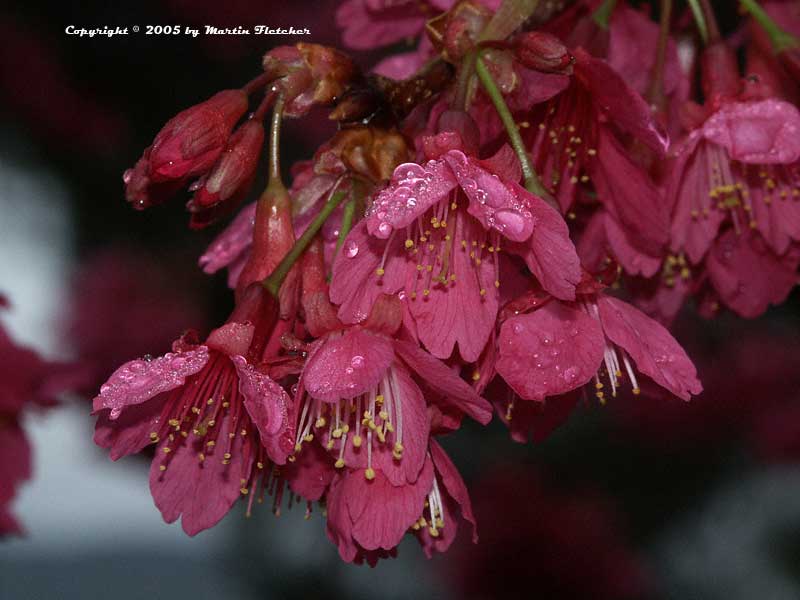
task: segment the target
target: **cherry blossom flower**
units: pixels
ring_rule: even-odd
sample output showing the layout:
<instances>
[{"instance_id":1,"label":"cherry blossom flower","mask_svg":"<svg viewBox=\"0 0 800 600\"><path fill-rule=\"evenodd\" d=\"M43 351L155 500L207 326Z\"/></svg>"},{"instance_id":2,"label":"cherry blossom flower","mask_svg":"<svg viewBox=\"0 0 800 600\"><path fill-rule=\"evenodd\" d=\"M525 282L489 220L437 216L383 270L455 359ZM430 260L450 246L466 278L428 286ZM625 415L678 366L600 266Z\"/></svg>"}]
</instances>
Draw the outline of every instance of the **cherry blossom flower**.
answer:
<instances>
[{"instance_id":1,"label":"cherry blossom flower","mask_svg":"<svg viewBox=\"0 0 800 600\"><path fill-rule=\"evenodd\" d=\"M263 336L276 312L264 292L250 294L228 322L212 332L203 344L196 343L186 336L175 343L173 351L157 358L130 361L113 373L94 401L94 412L99 415L94 442L110 451L112 460L138 452L151 444L157 446L150 473L150 486L155 502L167 523L182 517L183 530L191 536L216 524L240 497L249 497L249 501L262 494L274 464L283 465L292 447L288 416L292 406L291 399L280 386L257 368L258 348L263 346ZM250 316L261 315L258 319L241 319L242 312Z\"/></svg>"},{"instance_id":2,"label":"cherry blossom flower","mask_svg":"<svg viewBox=\"0 0 800 600\"><path fill-rule=\"evenodd\" d=\"M375 298L382 293L403 293L421 341L435 357L448 358L457 344L462 359L473 362L479 356L493 328L498 309L499 259L500 250L520 255L545 289L564 299L574 299L574 286L580 280L579 264L564 221L552 207L520 186L512 175L501 178L493 165L509 159L507 148L493 160L481 161L454 148L423 164L408 163L398 166L388 186L377 194L364 221L354 227L334 265L331 299L340 306L339 315L346 323L362 321ZM437 143L461 144L458 134L439 133Z\"/></svg>"}]
</instances>

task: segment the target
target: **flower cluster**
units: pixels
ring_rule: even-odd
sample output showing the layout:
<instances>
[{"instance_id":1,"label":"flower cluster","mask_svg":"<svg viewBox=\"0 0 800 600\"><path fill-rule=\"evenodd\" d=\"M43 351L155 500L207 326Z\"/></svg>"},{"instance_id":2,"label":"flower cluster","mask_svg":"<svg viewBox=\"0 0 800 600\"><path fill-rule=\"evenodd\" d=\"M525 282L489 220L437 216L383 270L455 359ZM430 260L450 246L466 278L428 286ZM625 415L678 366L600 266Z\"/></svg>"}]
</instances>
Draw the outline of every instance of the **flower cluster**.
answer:
<instances>
[{"instance_id":1,"label":"flower cluster","mask_svg":"<svg viewBox=\"0 0 800 600\"><path fill-rule=\"evenodd\" d=\"M749 318L784 300L796 281L800 254L800 118L790 75L796 53L792 36L754 2L747 2L767 36L752 34L744 51L759 59L740 72L731 47L721 38L708 2L698 3L696 31L687 20L672 22L670 1L661 2L660 24L624 1L535 2L347 0L336 12L346 46L364 51L416 39L416 50L388 58L366 73L341 51L309 43L274 48L264 56L262 73L240 89L223 91L171 118L124 179L127 199L139 210L164 202L188 188L192 227L202 227L230 213L249 192L267 139L268 184L256 202L244 207L198 261L208 274L227 268L235 305L228 319L202 341L196 333L183 333L164 357L136 359L116 369L94 400L97 442L116 459L155 445L149 487L166 522L179 519L190 536L214 525L242 498L250 508L270 494L275 512L296 502L323 505L329 537L344 560L371 563L393 554L404 535L414 535L428 555L448 548L462 520L478 540L467 488L437 439L460 428L465 416L486 425L495 411L516 440L539 439L564 420L578 402L605 402L619 395L670 395L686 400L702 391L693 363L667 328L679 309L694 299L706 316L724 307ZM291 166L292 185L284 187L279 159L282 121L304 117L313 109L326 110L339 129L310 159ZM696 66L703 89L691 86Z\"/></svg>"}]
</instances>

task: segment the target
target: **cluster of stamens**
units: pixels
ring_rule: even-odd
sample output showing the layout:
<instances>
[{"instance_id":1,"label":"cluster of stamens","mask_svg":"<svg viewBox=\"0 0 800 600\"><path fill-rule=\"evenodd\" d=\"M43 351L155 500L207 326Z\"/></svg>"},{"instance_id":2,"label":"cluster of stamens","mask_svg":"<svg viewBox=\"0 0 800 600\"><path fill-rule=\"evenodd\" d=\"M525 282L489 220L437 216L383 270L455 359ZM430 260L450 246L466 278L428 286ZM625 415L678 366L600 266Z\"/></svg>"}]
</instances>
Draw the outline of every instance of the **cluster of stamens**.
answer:
<instances>
[{"instance_id":1,"label":"cluster of stamens","mask_svg":"<svg viewBox=\"0 0 800 600\"><path fill-rule=\"evenodd\" d=\"M411 270L410 281L407 282L405 295L412 300L429 297L434 286L439 285L443 288L455 284L459 277L475 275L480 296L485 297L491 287L499 288L499 259L501 234L494 229L487 231L482 228L459 226L458 219L473 219L468 215L464 215L455 197L439 203L405 229L406 238L403 244L409 259L415 263L415 270ZM454 269L454 252L468 253L470 263L473 267L472 274L456 273ZM397 232L393 232L387 242L383 258L375 273L378 278L385 274L385 262ZM487 282L481 273L481 267L486 260L490 260L494 277ZM456 231L468 230L477 234L474 238L465 236L457 239Z\"/></svg>"},{"instance_id":2,"label":"cluster of stamens","mask_svg":"<svg viewBox=\"0 0 800 600\"><path fill-rule=\"evenodd\" d=\"M444 516L444 506L436 477L434 477L432 488L425 501L422 513L417 521L412 524L411 529L415 532L427 527L428 534L435 538L439 537L441 530L445 527Z\"/></svg>"},{"instance_id":3,"label":"cluster of stamens","mask_svg":"<svg viewBox=\"0 0 800 600\"><path fill-rule=\"evenodd\" d=\"M390 448L394 461L400 461L403 457L403 437L402 400L396 376L390 368L378 387L365 394L349 399L342 399L335 402L324 402L304 394L302 398L303 406L300 416L295 444L295 455L301 451L304 443L311 443L318 435L326 450L338 453L335 466L339 470L346 466L345 451L349 442L354 452L366 452L365 478L371 480L375 478L373 463L373 453L379 449Z\"/></svg>"},{"instance_id":4,"label":"cluster of stamens","mask_svg":"<svg viewBox=\"0 0 800 600\"><path fill-rule=\"evenodd\" d=\"M219 460L223 465L230 466L236 452L241 454L240 492L244 496L250 496L248 515L255 497L260 504L266 492L274 495L279 504L282 484L274 470L238 392L238 380L233 365L227 357L222 355L212 355L206 367L182 386L172 391L165 402L160 416L153 421L154 428L149 435L152 444L159 445L159 470L164 473L181 445L188 444L196 450L196 457L200 466L210 460Z\"/></svg>"},{"instance_id":5,"label":"cluster of stamens","mask_svg":"<svg viewBox=\"0 0 800 600\"><path fill-rule=\"evenodd\" d=\"M621 386L623 375L623 368L628 377L632 387L632 392L635 396L641 393L633 366L626 352L604 337L603 367L594 376L595 396L602 405L606 403L605 384L600 380L604 370L611 388L611 396L616 397L617 391ZM587 314L599 321L600 319L599 310L596 303L582 300L581 305Z\"/></svg>"}]
</instances>

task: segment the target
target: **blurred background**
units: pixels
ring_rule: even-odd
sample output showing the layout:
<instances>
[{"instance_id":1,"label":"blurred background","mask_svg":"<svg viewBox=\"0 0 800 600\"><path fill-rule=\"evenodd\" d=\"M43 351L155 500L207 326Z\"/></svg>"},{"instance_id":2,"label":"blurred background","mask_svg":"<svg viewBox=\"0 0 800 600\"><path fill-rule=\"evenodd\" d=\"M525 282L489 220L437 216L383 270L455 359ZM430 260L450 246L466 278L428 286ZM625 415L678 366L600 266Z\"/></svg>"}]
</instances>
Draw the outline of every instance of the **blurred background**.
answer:
<instances>
[{"instance_id":1,"label":"blurred background","mask_svg":"<svg viewBox=\"0 0 800 600\"><path fill-rule=\"evenodd\" d=\"M526 445L514 443L497 419L487 430L467 426L444 443L470 486L482 543L473 547L463 535L446 555L427 562L413 540L400 546L399 557L372 568L343 564L324 534L324 520L316 513L309 522L295 509L275 518L266 507L248 519L238 507L217 527L190 540L177 526L165 526L148 493L146 460L129 458L116 465L93 442L89 402L76 398L48 412L29 411L23 422L33 448L33 477L16 496L12 509L26 533L0 541L0 596L3 600L67 598L254 598L573 598L800 599L800 316L796 292L786 305L751 323L724 315L712 323L685 311L675 333L696 361L707 392L690 404L640 397L582 409L546 440ZM83 38L64 35L65 27L184 25L307 27L313 34L306 41L337 44L333 1L283 2L176 0L110 3L97 1L43 3L34 1L0 9L0 290L12 304L0 317L13 339L52 360L82 359L92 366L86 381L101 382L120 362L145 353L159 354L186 326L206 330L231 308L223 274L208 278L195 262L220 227L191 233L180 202L137 213L124 202L121 177L168 118L219 90L240 85L258 73L264 50L300 39L274 36L132 36ZM287 126L284 165L310 156L331 127L324 122ZM734 24L734 10L722 7L723 24ZM375 62L376 55L356 55L365 66Z\"/></svg>"}]
</instances>

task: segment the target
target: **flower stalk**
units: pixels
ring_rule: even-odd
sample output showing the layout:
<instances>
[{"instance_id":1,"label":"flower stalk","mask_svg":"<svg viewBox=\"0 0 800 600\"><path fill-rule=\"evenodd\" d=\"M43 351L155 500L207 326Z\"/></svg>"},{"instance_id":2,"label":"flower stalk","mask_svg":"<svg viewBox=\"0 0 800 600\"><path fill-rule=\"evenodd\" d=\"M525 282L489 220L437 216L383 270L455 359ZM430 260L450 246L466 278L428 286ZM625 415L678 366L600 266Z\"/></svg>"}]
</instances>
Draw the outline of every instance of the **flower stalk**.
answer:
<instances>
[{"instance_id":1,"label":"flower stalk","mask_svg":"<svg viewBox=\"0 0 800 600\"><path fill-rule=\"evenodd\" d=\"M791 34L783 30L755 0L740 0L741 5L755 20L759 25L768 35L772 44L775 54L779 54L785 50L800 47L800 40Z\"/></svg>"},{"instance_id":2,"label":"flower stalk","mask_svg":"<svg viewBox=\"0 0 800 600\"><path fill-rule=\"evenodd\" d=\"M478 77L498 114L506 130L512 147L520 162L524 180L524 187L530 192L542 198L559 211L557 204L540 180L533 167L520 134L518 127L504 99L491 74L482 59L479 56L476 60L476 70Z\"/></svg>"},{"instance_id":3,"label":"flower stalk","mask_svg":"<svg viewBox=\"0 0 800 600\"><path fill-rule=\"evenodd\" d=\"M609 22L617 3L617 0L606 0L592 13L592 19L596 25L605 30L607 30L609 26Z\"/></svg>"},{"instance_id":4,"label":"flower stalk","mask_svg":"<svg viewBox=\"0 0 800 600\"><path fill-rule=\"evenodd\" d=\"M691 10L699 33L704 45L707 45L709 41L709 34L702 8L698 0L687 0Z\"/></svg>"}]
</instances>

